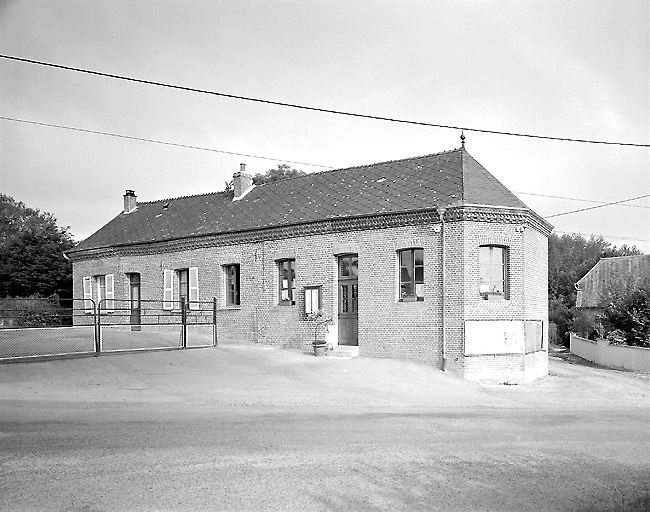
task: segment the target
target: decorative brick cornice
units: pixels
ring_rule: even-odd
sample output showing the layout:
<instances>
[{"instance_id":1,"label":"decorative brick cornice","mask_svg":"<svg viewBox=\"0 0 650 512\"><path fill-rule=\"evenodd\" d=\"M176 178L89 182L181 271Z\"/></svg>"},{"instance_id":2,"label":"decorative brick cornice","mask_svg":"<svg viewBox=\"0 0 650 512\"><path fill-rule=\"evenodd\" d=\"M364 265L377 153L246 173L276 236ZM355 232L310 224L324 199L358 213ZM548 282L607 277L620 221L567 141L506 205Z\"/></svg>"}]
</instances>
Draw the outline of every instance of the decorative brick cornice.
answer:
<instances>
[{"instance_id":1,"label":"decorative brick cornice","mask_svg":"<svg viewBox=\"0 0 650 512\"><path fill-rule=\"evenodd\" d=\"M436 209L411 212L338 219L247 231L181 238L173 240L138 243L69 253L70 260L78 261L115 256L135 256L166 253L195 249L251 243L353 231L361 231L409 226L438 224L441 220ZM529 210L462 205L446 209L445 222L473 221L489 223L514 224L528 225L548 236L552 230L552 226Z\"/></svg>"},{"instance_id":2,"label":"decorative brick cornice","mask_svg":"<svg viewBox=\"0 0 650 512\"><path fill-rule=\"evenodd\" d=\"M532 227L536 229L546 236L550 236L553 226L533 212L527 209L505 208L482 206L460 206L447 209L445 216L445 222L471 221L487 223L508 224L518 224Z\"/></svg>"},{"instance_id":3,"label":"decorative brick cornice","mask_svg":"<svg viewBox=\"0 0 650 512\"><path fill-rule=\"evenodd\" d=\"M69 253L71 261L78 261L115 256L134 256L165 253L211 247L243 244L285 239L342 232L392 228L397 227L439 223L440 219L436 210L425 210L416 212L338 219L311 223L299 224L265 229L182 238L173 240L144 243L137 243L126 245L95 249Z\"/></svg>"}]
</instances>

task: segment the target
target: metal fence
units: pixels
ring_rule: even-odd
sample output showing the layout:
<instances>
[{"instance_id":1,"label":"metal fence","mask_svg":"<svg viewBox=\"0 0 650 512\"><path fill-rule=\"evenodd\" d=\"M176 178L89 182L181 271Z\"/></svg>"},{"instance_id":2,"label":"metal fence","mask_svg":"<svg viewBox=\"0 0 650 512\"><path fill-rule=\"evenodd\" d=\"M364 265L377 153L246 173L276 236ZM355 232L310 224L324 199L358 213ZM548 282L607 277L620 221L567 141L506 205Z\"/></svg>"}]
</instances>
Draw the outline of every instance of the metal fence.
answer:
<instances>
[{"instance_id":1,"label":"metal fence","mask_svg":"<svg viewBox=\"0 0 650 512\"><path fill-rule=\"evenodd\" d=\"M169 304L154 300L103 300L98 303L90 299L35 299L0 299L0 361L79 354L96 355L103 353L126 352L149 350L172 350L215 346L217 342L217 317L216 300Z\"/></svg>"}]
</instances>

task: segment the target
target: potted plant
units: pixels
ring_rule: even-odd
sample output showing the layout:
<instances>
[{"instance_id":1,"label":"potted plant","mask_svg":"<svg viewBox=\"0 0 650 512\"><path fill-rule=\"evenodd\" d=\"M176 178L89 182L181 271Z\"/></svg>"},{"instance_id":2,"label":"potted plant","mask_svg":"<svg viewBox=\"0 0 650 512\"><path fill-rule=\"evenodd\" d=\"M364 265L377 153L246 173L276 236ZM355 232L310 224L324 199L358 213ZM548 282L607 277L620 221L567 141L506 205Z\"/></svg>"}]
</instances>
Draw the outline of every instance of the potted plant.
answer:
<instances>
[{"instance_id":1,"label":"potted plant","mask_svg":"<svg viewBox=\"0 0 650 512\"><path fill-rule=\"evenodd\" d=\"M331 316L326 315L322 309L320 309L311 313L307 314L307 319L314 322L314 337L312 344L315 356L325 355L329 348L328 344L324 341L318 339L318 331L321 326L329 324L332 320Z\"/></svg>"}]
</instances>

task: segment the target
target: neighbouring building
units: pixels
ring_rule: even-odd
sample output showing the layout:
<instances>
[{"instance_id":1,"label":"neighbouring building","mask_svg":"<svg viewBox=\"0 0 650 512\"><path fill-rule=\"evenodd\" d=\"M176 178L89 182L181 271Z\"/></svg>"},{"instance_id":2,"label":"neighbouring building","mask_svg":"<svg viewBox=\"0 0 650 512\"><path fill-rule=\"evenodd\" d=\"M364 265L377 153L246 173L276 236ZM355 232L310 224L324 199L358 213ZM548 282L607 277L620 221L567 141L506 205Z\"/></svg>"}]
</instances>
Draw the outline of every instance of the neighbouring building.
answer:
<instances>
[{"instance_id":1,"label":"neighbouring building","mask_svg":"<svg viewBox=\"0 0 650 512\"><path fill-rule=\"evenodd\" d=\"M547 242L552 226L528 208L462 148L436 154L311 174L255 187L243 164L234 177L234 191L137 203L134 191L126 190L123 212L68 253L73 262L75 297L128 299L134 288L144 298L160 300L162 313L178 309L181 301L217 300L219 342L260 343L297 347L310 345L315 327L310 314L319 310L333 319L328 332L321 333L333 347L356 346L360 356L400 358L429 364L470 380L513 383L531 381L548 373Z\"/></svg>"},{"instance_id":2,"label":"neighbouring building","mask_svg":"<svg viewBox=\"0 0 650 512\"><path fill-rule=\"evenodd\" d=\"M584 313L583 323L589 324L581 327L584 332L579 333L596 340L602 333L602 327L599 320L599 316L607 305L609 301L610 293L618 291L624 291L627 287L636 285L644 281L650 281L650 255L635 255L605 258L600 259L575 285L577 293L576 302L576 307Z\"/></svg>"}]
</instances>

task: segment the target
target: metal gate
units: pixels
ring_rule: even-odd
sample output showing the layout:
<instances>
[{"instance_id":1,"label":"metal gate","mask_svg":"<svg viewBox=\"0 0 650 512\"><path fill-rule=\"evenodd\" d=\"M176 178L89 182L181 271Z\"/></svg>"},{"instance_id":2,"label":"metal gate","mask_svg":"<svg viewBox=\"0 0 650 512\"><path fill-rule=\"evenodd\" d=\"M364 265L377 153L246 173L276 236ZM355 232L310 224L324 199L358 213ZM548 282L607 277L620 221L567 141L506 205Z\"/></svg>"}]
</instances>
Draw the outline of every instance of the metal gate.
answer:
<instances>
[{"instance_id":1,"label":"metal gate","mask_svg":"<svg viewBox=\"0 0 650 512\"><path fill-rule=\"evenodd\" d=\"M104 300L99 303L97 319L100 352L108 352L144 350L182 349L215 346L217 341L216 318L216 299L208 302L204 301L180 302L172 304L156 300L138 300L136 304L131 300ZM172 305L172 309L164 309L165 305Z\"/></svg>"},{"instance_id":2,"label":"metal gate","mask_svg":"<svg viewBox=\"0 0 650 512\"><path fill-rule=\"evenodd\" d=\"M162 350L173 350L215 346L217 342L217 318L216 299L172 305L172 309L165 309L170 304L152 300L103 300L98 303L90 299L31 299L0 299L0 362L69 355L97 355L104 353Z\"/></svg>"}]
</instances>

